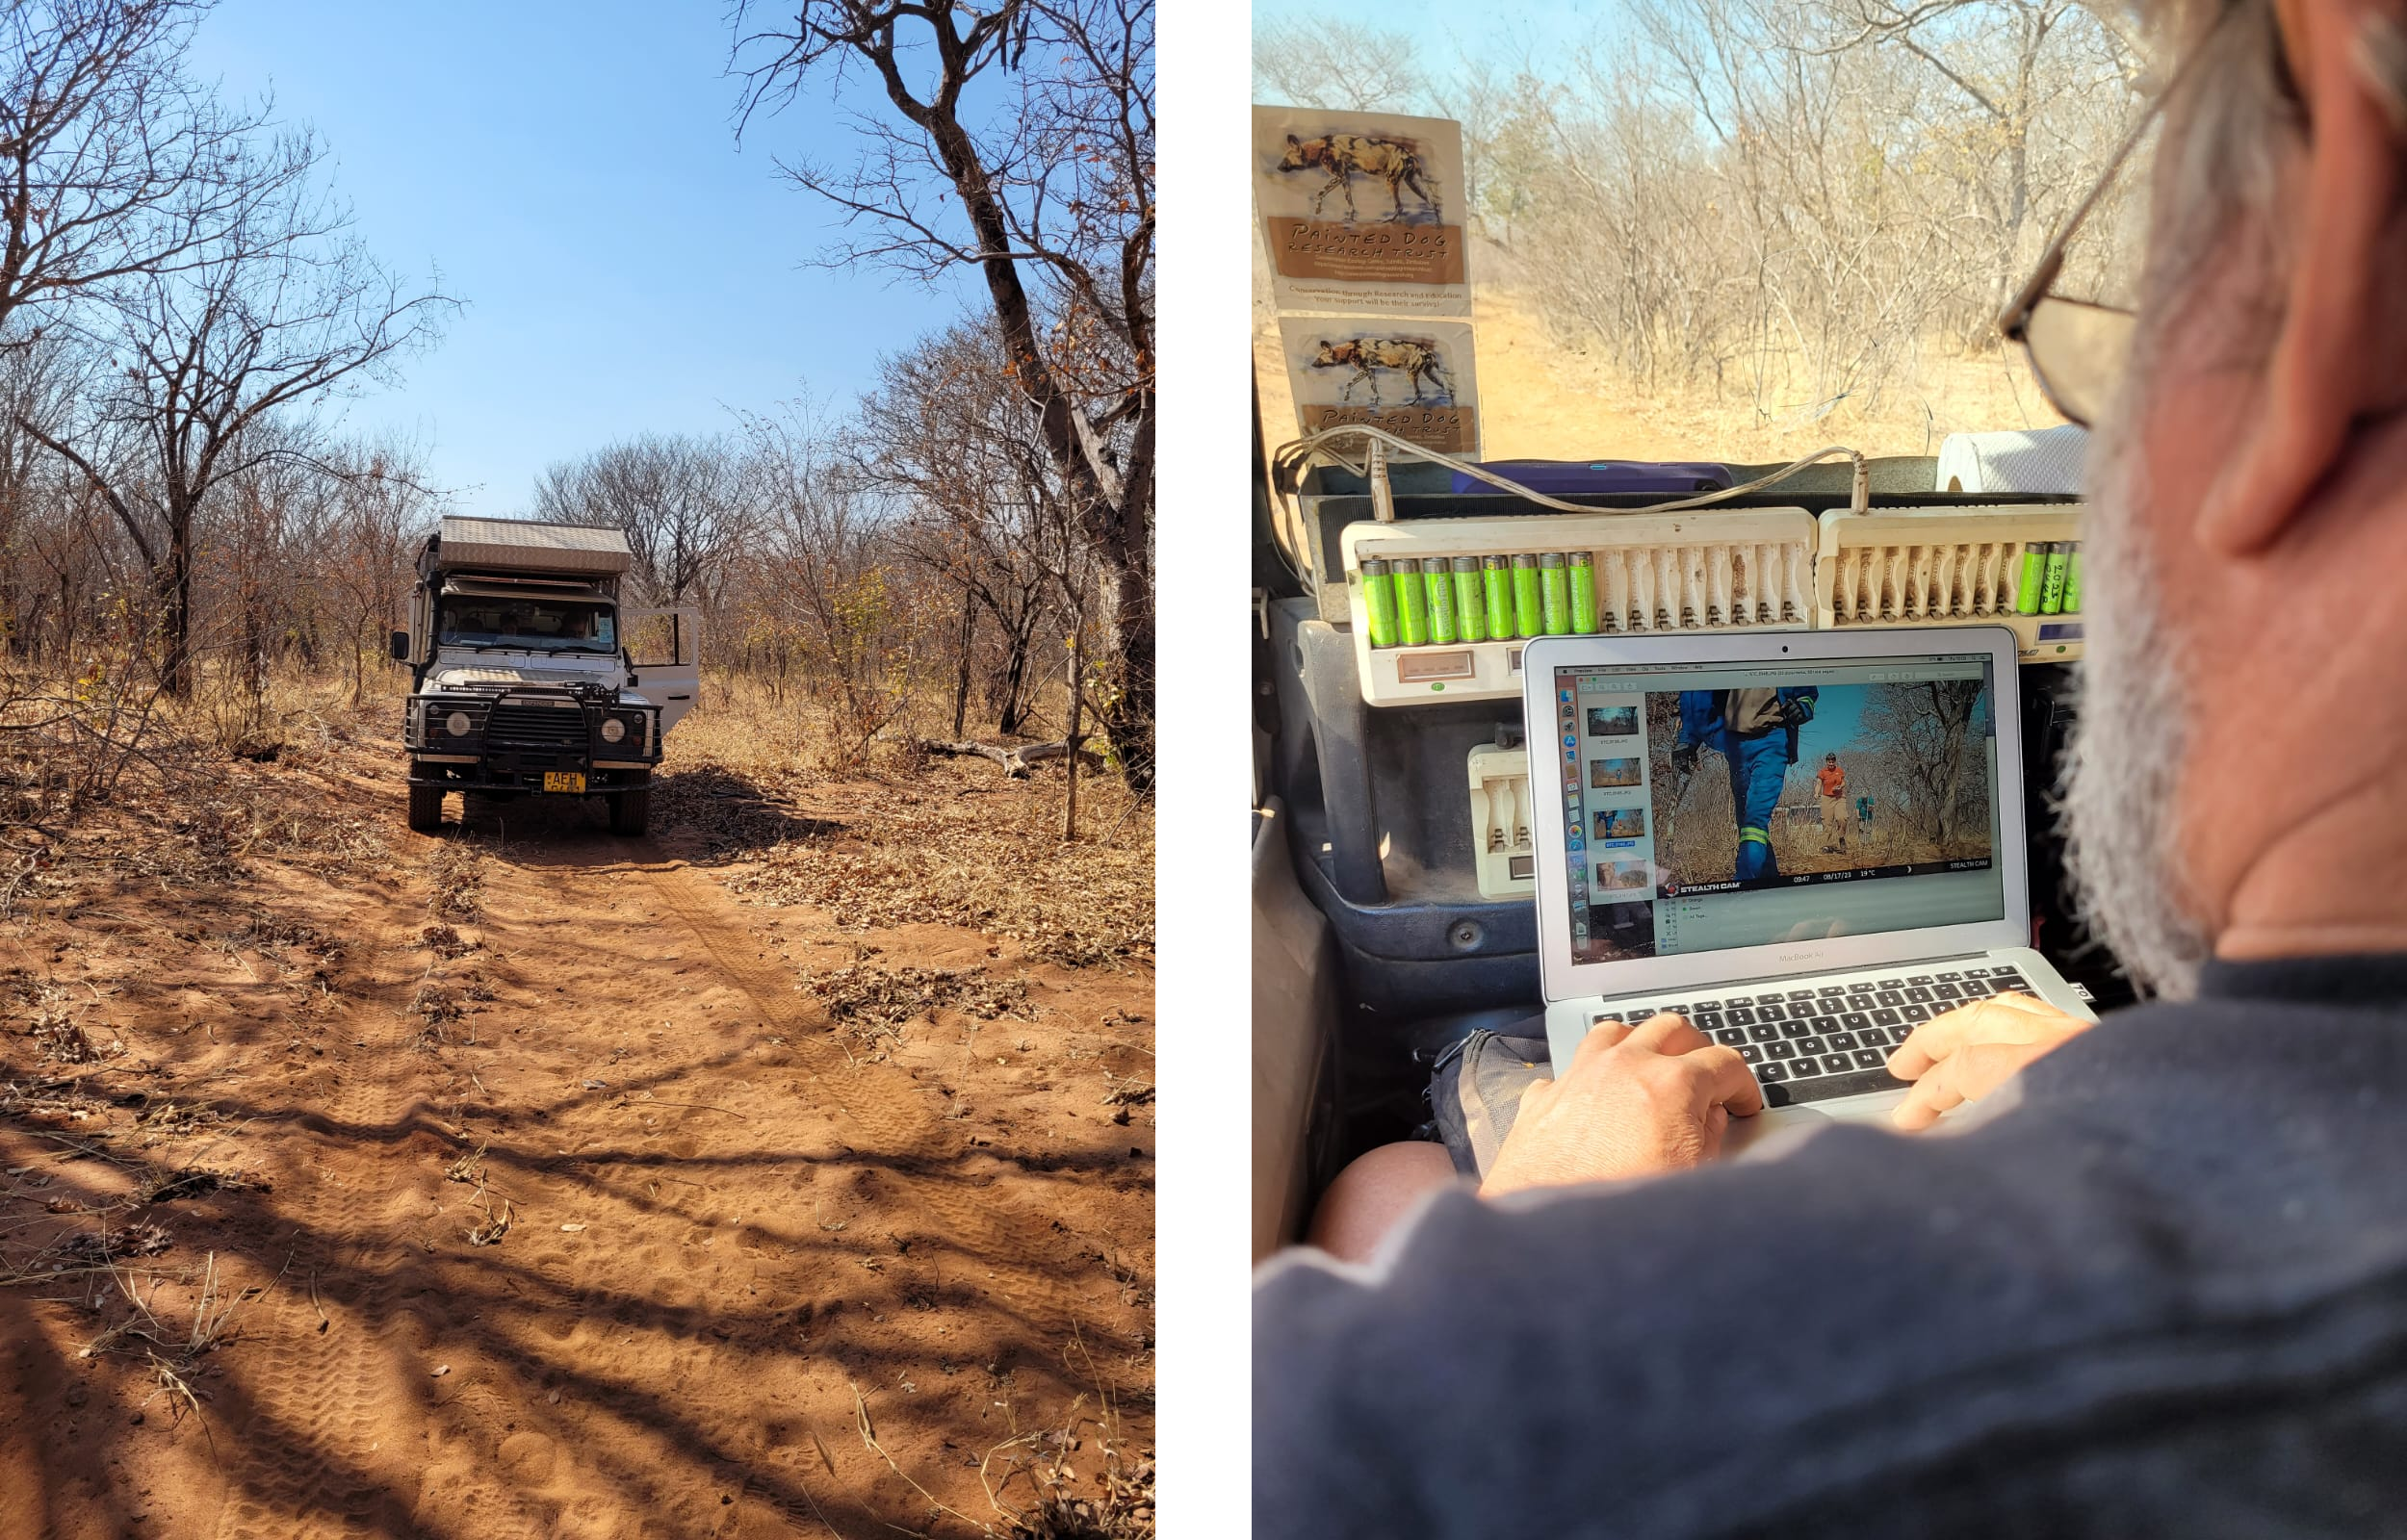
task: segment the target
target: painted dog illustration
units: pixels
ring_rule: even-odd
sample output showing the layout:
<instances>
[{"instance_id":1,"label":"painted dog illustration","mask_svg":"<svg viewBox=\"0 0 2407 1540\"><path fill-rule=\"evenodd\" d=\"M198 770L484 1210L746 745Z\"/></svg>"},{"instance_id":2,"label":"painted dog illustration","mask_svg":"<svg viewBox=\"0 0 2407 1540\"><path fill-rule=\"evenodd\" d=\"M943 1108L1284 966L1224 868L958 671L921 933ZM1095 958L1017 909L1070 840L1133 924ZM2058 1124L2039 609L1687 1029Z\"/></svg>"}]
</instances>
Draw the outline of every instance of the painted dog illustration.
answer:
<instances>
[{"instance_id":1,"label":"painted dog illustration","mask_svg":"<svg viewBox=\"0 0 2407 1540\"><path fill-rule=\"evenodd\" d=\"M1435 222L1443 222L1436 177L1422 162L1418 147L1412 141L1349 134L1333 134L1307 141L1286 135L1285 149L1277 168L1283 173L1319 169L1330 177L1313 197L1312 214L1316 219L1329 193L1338 191L1344 192L1348 226L1358 219L1352 186L1356 173L1383 179L1389 189L1395 211L1383 222L1402 222L1406 218L1401 198L1403 189L1410 187Z\"/></svg>"},{"instance_id":2,"label":"painted dog illustration","mask_svg":"<svg viewBox=\"0 0 2407 1540\"><path fill-rule=\"evenodd\" d=\"M1423 404L1422 386L1425 379L1441 395L1443 404L1453 404L1452 384L1447 378L1436 346L1424 340L1360 338L1342 342L1320 341L1311 367L1317 369L1346 368L1352 371L1341 393L1341 404L1350 403L1351 392L1359 384L1368 383L1372 406L1381 405L1376 370L1404 372L1412 387L1411 405Z\"/></svg>"}]
</instances>

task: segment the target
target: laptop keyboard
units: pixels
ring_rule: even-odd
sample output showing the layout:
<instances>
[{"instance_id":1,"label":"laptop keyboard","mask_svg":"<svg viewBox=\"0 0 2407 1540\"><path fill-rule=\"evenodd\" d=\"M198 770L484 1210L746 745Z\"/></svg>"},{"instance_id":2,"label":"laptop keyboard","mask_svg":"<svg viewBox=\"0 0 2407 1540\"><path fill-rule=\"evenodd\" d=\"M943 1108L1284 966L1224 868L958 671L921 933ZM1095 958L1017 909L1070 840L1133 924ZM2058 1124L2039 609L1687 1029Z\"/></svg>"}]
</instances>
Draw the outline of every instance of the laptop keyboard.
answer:
<instances>
[{"instance_id":1,"label":"laptop keyboard","mask_svg":"<svg viewBox=\"0 0 2407 1540\"><path fill-rule=\"evenodd\" d=\"M1887 1073L1886 1059L1919 1023L1964 1003L2005 991L2033 992L2028 981L2013 966L1980 964L1812 985L1749 987L1633 1003L1616 1001L1594 1013L1590 1027L1618 1023L1636 1025L1658 1014L1678 1014L1713 1040L1737 1049L1762 1087L1767 1106L1788 1105L1903 1088L1908 1084Z\"/></svg>"}]
</instances>

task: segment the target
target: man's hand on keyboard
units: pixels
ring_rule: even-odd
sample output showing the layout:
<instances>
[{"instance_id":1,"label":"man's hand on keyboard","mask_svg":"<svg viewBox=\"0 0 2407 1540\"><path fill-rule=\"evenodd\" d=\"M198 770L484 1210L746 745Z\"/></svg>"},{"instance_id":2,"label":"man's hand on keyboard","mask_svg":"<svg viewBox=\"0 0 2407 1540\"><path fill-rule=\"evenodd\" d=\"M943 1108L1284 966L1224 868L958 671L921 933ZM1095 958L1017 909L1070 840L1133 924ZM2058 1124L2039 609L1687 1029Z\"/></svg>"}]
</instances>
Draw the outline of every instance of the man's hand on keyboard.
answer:
<instances>
[{"instance_id":1,"label":"man's hand on keyboard","mask_svg":"<svg viewBox=\"0 0 2407 1540\"><path fill-rule=\"evenodd\" d=\"M1481 1188L1490 1196L1528 1188L1626 1178L1695 1166L1717 1155L1729 1117L1756 1115L1763 1107L1762 1093L1738 1050L1713 1042L1678 1015L1658 1014L1636 1027L1602 1025L1582 1040L1568 1071L1558 1080L1532 1086L1520 1101L1515 1120Z\"/></svg>"},{"instance_id":2,"label":"man's hand on keyboard","mask_svg":"<svg viewBox=\"0 0 2407 1540\"><path fill-rule=\"evenodd\" d=\"M1914 1084L1891 1116L1899 1127L1913 1130L1928 1127L1950 1109L1987 1094L2026 1065L2094 1024L2026 994L2007 992L1968 1004L1921 1023L1888 1059L1889 1072Z\"/></svg>"}]
</instances>

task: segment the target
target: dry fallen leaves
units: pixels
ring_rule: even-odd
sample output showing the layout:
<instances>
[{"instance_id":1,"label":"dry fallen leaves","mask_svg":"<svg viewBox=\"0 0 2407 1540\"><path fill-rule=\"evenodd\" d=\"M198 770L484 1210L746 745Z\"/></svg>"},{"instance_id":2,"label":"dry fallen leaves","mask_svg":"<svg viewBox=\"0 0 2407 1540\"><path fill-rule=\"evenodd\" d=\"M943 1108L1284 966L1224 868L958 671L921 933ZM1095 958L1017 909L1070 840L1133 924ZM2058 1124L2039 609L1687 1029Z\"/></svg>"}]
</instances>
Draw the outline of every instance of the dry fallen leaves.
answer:
<instances>
[{"instance_id":1,"label":"dry fallen leaves","mask_svg":"<svg viewBox=\"0 0 2407 1540\"><path fill-rule=\"evenodd\" d=\"M128 1258L154 1255L168 1250L173 1239L162 1225L144 1222L127 1226L114 1232L77 1234L59 1248L59 1253L70 1262L103 1263Z\"/></svg>"},{"instance_id":2,"label":"dry fallen leaves","mask_svg":"<svg viewBox=\"0 0 2407 1540\"><path fill-rule=\"evenodd\" d=\"M871 964L852 964L812 976L806 987L821 1003L832 1022L872 1034L893 1030L914 1019L931 1018L938 1009L950 1009L984 1020L1029 1011L1028 986L1022 978L997 978L975 969L947 969L908 966L891 969Z\"/></svg>"},{"instance_id":3,"label":"dry fallen leaves","mask_svg":"<svg viewBox=\"0 0 2407 1540\"><path fill-rule=\"evenodd\" d=\"M931 763L905 783L867 780L833 788L797 771L752 764L743 778L717 762L678 770L662 780L663 794L690 776L709 792L665 798L681 828L699 832L716 850L750 861L728 885L756 903L820 907L841 925L868 929L918 923L953 925L1019 941L1027 956L1074 967L1151 963L1154 942L1152 809L1126 807L1126 792L1110 782L1081 792L1095 803L1095 832L1076 843L1060 840L1062 776L1057 765L1026 783L1007 783L983 761ZM804 796L841 808L841 818L801 816L791 806Z\"/></svg>"}]
</instances>

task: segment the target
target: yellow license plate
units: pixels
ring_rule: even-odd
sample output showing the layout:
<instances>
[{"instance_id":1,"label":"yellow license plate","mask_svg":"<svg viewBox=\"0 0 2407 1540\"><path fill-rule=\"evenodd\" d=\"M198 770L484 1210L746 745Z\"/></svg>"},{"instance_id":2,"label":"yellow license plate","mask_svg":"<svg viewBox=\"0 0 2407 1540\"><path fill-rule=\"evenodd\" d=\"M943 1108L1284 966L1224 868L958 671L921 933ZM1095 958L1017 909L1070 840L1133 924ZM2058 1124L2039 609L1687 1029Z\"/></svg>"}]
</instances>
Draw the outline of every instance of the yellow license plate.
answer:
<instances>
[{"instance_id":1,"label":"yellow license plate","mask_svg":"<svg viewBox=\"0 0 2407 1540\"><path fill-rule=\"evenodd\" d=\"M584 774L573 772L546 772L543 776L543 791L550 793L583 793L586 789L586 778Z\"/></svg>"}]
</instances>

